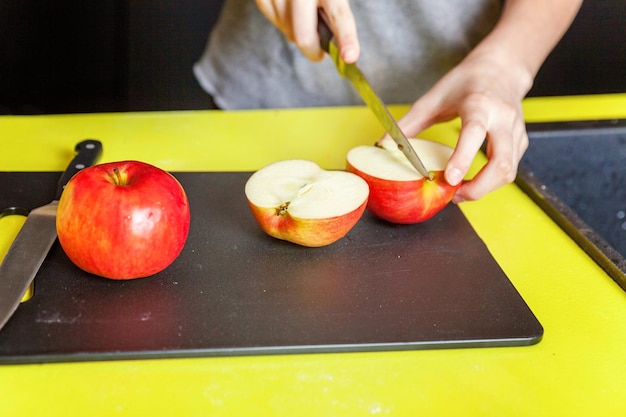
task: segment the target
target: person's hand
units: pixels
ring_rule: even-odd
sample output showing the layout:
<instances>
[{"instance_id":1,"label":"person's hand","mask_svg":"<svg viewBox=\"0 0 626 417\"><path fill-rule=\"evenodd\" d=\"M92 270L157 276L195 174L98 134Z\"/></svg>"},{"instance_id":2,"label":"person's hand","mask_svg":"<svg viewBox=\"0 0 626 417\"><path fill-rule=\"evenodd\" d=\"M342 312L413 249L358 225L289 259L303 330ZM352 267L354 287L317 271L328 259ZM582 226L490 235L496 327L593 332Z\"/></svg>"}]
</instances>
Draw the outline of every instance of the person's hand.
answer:
<instances>
[{"instance_id":1,"label":"person's hand","mask_svg":"<svg viewBox=\"0 0 626 417\"><path fill-rule=\"evenodd\" d=\"M349 5L349 0L255 0L260 11L292 42L300 49L304 56L313 61L319 61L324 58L324 53L320 46L320 41L317 31L317 8L322 8L328 17L330 26L334 34L338 44L341 57L348 63L355 63L360 53L360 47L358 39L355 20Z\"/></svg>"},{"instance_id":2,"label":"person's hand","mask_svg":"<svg viewBox=\"0 0 626 417\"><path fill-rule=\"evenodd\" d=\"M398 123L408 136L415 136L432 124L460 117L462 126L456 148L448 163L445 173L447 181L453 185L462 181L482 143L486 140L488 162L473 179L462 184L458 190L453 201L475 200L515 179L519 163L528 146L528 138L522 113L521 102L530 89L541 64L569 26L583 0L553 0L547 1L519 0L505 1L499 21L489 35L472 50L463 61L442 78L433 88L413 104L409 112Z\"/></svg>"},{"instance_id":3,"label":"person's hand","mask_svg":"<svg viewBox=\"0 0 626 417\"><path fill-rule=\"evenodd\" d=\"M527 92L532 81L522 70L516 71L514 63L507 59L499 59L491 54L483 54L475 53L470 55L446 75L429 91L413 104L405 116L399 120L399 125L408 137L415 136L432 124L460 117L462 125L456 148L447 165L445 175L448 182L455 185L461 182L468 171L476 154L486 139L488 162L472 180L462 183L453 200L457 203L467 200L475 200L515 179L519 163L528 146L528 138L522 113L521 100Z\"/></svg>"}]
</instances>

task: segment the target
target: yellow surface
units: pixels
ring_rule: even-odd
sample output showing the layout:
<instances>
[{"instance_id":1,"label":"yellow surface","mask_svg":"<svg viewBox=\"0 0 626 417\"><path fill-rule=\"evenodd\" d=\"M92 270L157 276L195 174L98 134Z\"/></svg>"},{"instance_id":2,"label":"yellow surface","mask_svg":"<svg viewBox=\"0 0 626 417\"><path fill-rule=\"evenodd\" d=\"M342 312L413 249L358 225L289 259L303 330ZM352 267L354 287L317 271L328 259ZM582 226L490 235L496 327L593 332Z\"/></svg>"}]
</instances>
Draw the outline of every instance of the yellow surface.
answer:
<instances>
[{"instance_id":1,"label":"yellow surface","mask_svg":"<svg viewBox=\"0 0 626 417\"><path fill-rule=\"evenodd\" d=\"M2 260L6 254L11 244L26 220L26 216L15 214L14 214L4 216L0 215L0 260ZM27 301L34 295L34 282L32 282L23 297L21 302ZM1 206L0 210L4 210ZM1 337L0 342L1 344Z\"/></svg>"},{"instance_id":2,"label":"yellow surface","mask_svg":"<svg viewBox=\"0 0 626 417\"><path fill-rule=\"evenodd\" d=\"M0 414L4 416L24 415L257 416L461 415L466 416L626 416L626 294L515 185L506 186L477 202L464 203L461 207L494 256L545 327L544 340L531 347L415 351L129 361L59 364L0 366ZM382 133L376 122L363 107L282 111L190 112L20 117L0 117L1 141L0 170L63 170L75 143L89 136L104 141L104 161L138 158L170 170L254 170L269 162L289 158L310 158L329 168L342 168L345 152L355 144L371 143ZM528 121L535 121L626 117L626 95L531 99L524 103ZM452 122L430 130L422 136L453 142L459 125ZM407 108L395 107L396 116Z\"/></svg>"}]
</instances>

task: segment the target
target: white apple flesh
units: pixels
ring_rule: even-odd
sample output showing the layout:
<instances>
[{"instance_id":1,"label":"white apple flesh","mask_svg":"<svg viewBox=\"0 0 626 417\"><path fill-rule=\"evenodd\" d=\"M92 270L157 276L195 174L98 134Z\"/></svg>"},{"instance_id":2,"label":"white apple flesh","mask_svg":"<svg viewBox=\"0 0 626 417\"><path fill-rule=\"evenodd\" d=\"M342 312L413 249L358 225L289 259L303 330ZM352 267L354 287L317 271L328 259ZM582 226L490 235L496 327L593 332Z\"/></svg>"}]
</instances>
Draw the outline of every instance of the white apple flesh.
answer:
<instances>
[{"instance_id":1,"label":"white apple flesh","mask_svg":"<svg viewBox=\"0 0 626 417\"><path fill-rule=\"evenodd\" d=\"M343 171L324 170L312 161L304 160L285 160L268 165L254 173L248 180L245 186L245 194L254 217L262 229L270 236L308 247L318 247L331 244L343 237L358 222L366 207L369 191L367 183L357 175Z\"/></svg>"},{"instance_id":2,"label":"white apple flesh","mask_svg":"<svg viewBox=\"0 0 626 417\"><path fill-rule=\"evenodd\" d=\"M385 138L379 142L379 146L359 146L350 150L347 156L347 171L357 174L367 182L370 188L370 194L367 209L380 218L394 223L407 224L422 222L431 218L450 202L459 185L452 186L445 180L444 171L453 149L445 145L427 140L410 138L409 141L426 167L433 176L432 180L424 177L413 167L391 138Z\"/></svg>"}]
</instances>

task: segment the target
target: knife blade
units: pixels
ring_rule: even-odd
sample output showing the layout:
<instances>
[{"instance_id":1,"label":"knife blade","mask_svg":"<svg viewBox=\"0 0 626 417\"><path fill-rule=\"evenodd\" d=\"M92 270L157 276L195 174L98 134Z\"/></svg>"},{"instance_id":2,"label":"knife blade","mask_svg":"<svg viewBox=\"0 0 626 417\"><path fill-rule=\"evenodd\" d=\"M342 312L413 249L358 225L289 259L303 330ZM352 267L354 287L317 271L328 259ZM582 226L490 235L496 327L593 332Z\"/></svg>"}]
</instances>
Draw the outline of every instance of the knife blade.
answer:
<instances>
[{"instance_id":1,"label":"knife blade","mask_svg":"<svg viewBox=\"0 0 626 417\"><path fill-rule=\"evenodd\" d=\"M9 249L0 265L0 330L4 326L16 310L57 237L56 226L56 213L59 200L65 186L72 176L81 170L96 163L102 153L102 145L98 140L88 139L77 144L75 148L76 154L59 180L54 200L47 205L31 210L18 234Z\"/></svg>"},{"instance_id":2,"label":"knife blade","mask_svg":"<svg viewBox=\"0 0 626 417\"><path fill-rule=\"evenodd\" d=\"M340 75L350 81L365 103L373 112L386 131L396 143L398 148L406 157L414 168L424 177L432 180L433 176L426 168L384 103L379 96L374 90L356 63L350 64L346 63L340 56L338 48L335 42L333 33L329 25L327 16L322 9L318 9L318 32L322 49L330 55Z\"/></svg>"}]
</instances>

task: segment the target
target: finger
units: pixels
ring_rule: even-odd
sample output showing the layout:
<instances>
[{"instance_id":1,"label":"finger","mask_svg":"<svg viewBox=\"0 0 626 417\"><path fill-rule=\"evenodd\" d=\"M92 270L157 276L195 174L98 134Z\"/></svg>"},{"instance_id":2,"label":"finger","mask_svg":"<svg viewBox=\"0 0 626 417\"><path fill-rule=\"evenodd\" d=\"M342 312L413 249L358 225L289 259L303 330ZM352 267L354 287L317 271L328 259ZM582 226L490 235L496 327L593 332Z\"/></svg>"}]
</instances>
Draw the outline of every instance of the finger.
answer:
<instances>
[{"instance_id":1,"label":"finger","mask_svg":"<svg viewBox=\"0 0 626 417\"><path fill-rule=\"evenodd\" d=\"M454 117L449 117L442 111L443 105L443 97L438 94L435 90L431 90L417 100L402 117L398 119L398 125L407 137L417 137L423 130L436 123L449 120Z\"/></svg>"},{"instance_id":2,"label":"finger","mask_svg":"<svg viewBox=\"0 0 626 417\"><path fill-rule=\"evenodd\" d=\"M329 20L330 25L338 45L341 58L347 63L352 63L356 62L360 54L360 46L357 33L356 22L348 1L344 0L330 1L327 0L320 3L324 10Z\"/></svg>"},{"instance_id":3,"label":"finger","mask_svg":"<svg viewBox=\"0 0 626 417\"><path fill-rule=\"evenodd\" d=\"M407 137L415 137L430 124L431 124L432 114L437 112L437 110L433 108L426 102L425 97L423 97L415 102L409 109L398 121L398 125Z\"/></svg>"},{"instance_id":4,"label":"finger","mask_svg":"<svg viewBox=\"0 0 626 417\"><path fill-rule=\"evenodd\" d=\"M528 147L528 136L526 130L521 103L515 106L508 106L501 103L498 108L500 112L497 121L488 134L487 152L488 162L472 180L462 185L452 201L458 202L466 200L476 200L488 193L514 181L516 177L518 168L523 155Z\"/></svg>"},{"instance_id":5,"label":"finger","mask_svg":"<svg viewBox=\"0 0 626 417\"><path fill-rule=\"evenodd\" d=\"M482 117L478 117L470 120L463 121L461 130L457 144L446 167L445 173L445 177L448 183L455 185L459 184L463 179L469 170L476 154L480 149L487 135L488 127L486 120Z\"/></svg>"},{"instance_id":6,"label":"finger","mask_svg":"<svg viewBox=\"0 0 626 417\"><path fill-rule=\"evenodd\" d=\"M454 95L450 96L447 92L447 82L445 78L441 80L414 103L406 114L398 120L398 125L407 137L415 137L427 128L434 124L448 121L453 119L459 115L456 103L461 100Z\"/></svg>"},{"instance_id":7,"label":"finger","mask_svg":"<svg viewBox=\"0 0 626 417\"><path fill-rule=\"evenodd\" d=\"M324 53L321 48L320 41L317 31L317 10L318 0L293 0L291 3L290 17L291 15L291 25L293 33L293 40L304 56L313 61L319 61L324 57Z\"/></svg>"},{"instance_id":8,"label":"finger","mask_svg":"<svg viewBox=\"0 0 626 417\"><path fill-rule=\"evenodd\" d=\"M408 137L416 137L425 129L436 123L450 120L456 116L456 112L444 112L443 97L439 95L436 88L433 88L414 103L406 113L397 121L399 129ZM391 140L390 135L386 134L376 142L377 146L383 146Z\"/></svg>"},{"instance_id":9,"label":"finger","mask_svg":"<svg viewBox=\"0 0 626 417\"><path fill-rule=\"evenodd\" d=\"M407 138L416 137L418 133L424 129L428 123L428 117L426 112L422 111L420 106L414 104L407 112L407 113L397 120L398 126ZM392 140L389 133L385 133L376 143L376 145L385 148L393 145L391 144Z\"/></svg>"},{"instance_id":10,"label":"finger","mask_svg":"<svg viewBox=\"0 0 626 417\"><path fill-rule=\"evenodd\" d=\"M508 127L496 129L489 133L487 152L488 162L471 181L464 183L457 192L453 200L456 203L467 200L476 200L482 197L488 193L514 181L516 176L519 163L526 147L525 142L526 134L524 129L520 130L519 128L506 126Z\"/></svg>"},{"instance_id":11,"label":"finger","mask_svg":"<svg viewBox=\"0 0 626 417\"><path fill-rule=\"evenodd\" d=\"M516 158L518 162L518 166L529 145L529 140L528 135L526 130L526 126L522 115L521 120L517 123L516 128L516 133L519 138L517 149L517 156ZM521 111L520 114L521 116Z\"/></svg>"},{"instance_id":12,"label":"finger","mask_svg":"<svg viewBox=\"0 0 626 417\"><path fill-rule=\"evenodd\" d=\"M492 157L489 161L472 180L465 183L461 186L453 198L453 202L458 203L464 201L470 201L477 200L489 193L513 181L514 177L509 176L511 172L516 171L512 167L516 164L510 154L506 155L501 154L496 157Z\"/></svg>"},{"instance_id":13,"label":"finger","mask_svg":"<svg viewBox=\"0 0 626 417\"><path fill-rule=\"evenodd\" d=\"M269 21L285 35L285 37L291 41L293 37L291 33L291 28L285 26L283 17L285 14L283 10L286 5L283 0L254 0L257 7Z\"/></svg>"}]
</instances>

